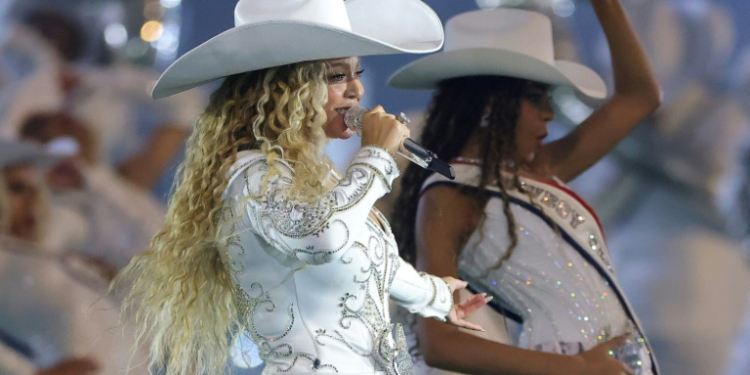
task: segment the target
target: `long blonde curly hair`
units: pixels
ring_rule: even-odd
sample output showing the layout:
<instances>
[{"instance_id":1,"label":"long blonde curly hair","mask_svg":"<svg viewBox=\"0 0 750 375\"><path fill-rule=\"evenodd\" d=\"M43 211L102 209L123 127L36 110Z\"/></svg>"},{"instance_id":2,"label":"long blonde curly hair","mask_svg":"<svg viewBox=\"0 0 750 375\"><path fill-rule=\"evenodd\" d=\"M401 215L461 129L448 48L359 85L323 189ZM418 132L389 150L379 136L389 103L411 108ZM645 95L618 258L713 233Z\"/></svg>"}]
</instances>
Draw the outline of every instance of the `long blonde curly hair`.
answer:
<instances>
[{"instance_id":1,"label":"long blonde curly hair","mask_svg":"<svg viewBox=\"0 0 750 375\"><path fill-rule=\"evenodd\" d=\"M180 164L164 227L151 241L149 249L133 259L113 281L112 291L123 291L123 322L134 324L138 346L149 345L151 355L147 366L152 370L164 369L168 375L199 374L218 374L224 372L232 342L246 328L233 301L233 285L230 274L220 256L219 226L222 209L222 194L227 184L227 171L234 162L238 151L258 148L268 157L270 169L267 179L275 173L273 160L281 158L294 166L296 179L292 191L303 197L313 197L325 191L323 181L333 167L323 153L326 138L323 127L327 120L323 106L327 101L327 65L323 60L282 66L230 76L212 95L208 107L198 119L188 143L185 160Z\"/></svg>"}]
</instances>

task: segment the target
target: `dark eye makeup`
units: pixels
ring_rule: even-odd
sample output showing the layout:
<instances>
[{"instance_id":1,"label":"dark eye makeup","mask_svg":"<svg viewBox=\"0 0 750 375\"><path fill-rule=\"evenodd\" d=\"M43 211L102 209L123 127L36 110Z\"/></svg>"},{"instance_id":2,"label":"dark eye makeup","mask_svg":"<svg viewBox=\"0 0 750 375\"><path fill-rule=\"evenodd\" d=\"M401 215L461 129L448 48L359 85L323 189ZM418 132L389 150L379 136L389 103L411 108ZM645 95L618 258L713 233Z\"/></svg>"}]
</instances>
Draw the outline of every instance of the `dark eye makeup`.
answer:
<instances>
[{"instance_id":1,"label":"dark eye makeup","mask_svg":"<svg viewBox=\"0 0 750 375\"><path fill-rule=\"evenodd\" d=\"M339 73L336 72L329 74L327 78L329 83L339 83L343 82L347 80L348 74L344 73ZM355 79L359 79L362 75L364 72L364 68L353 73L353 78Z\"/></svg>"}]
</instances>

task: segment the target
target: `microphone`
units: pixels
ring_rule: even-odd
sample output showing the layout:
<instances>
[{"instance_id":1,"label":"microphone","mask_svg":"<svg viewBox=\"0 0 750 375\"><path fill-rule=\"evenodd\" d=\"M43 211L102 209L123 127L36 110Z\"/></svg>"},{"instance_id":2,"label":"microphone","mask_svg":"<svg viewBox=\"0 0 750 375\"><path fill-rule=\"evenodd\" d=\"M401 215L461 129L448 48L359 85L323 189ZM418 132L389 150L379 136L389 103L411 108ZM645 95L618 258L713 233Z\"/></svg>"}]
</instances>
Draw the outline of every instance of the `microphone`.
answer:
<instances>
[{"instance_id":1,"label":"microphone","mask_svg":"<svg viewBox=\"0 0 750 375\"><path fill-rule=\"evenodd\" d=\"M421 167L443 175L451 180L455 180L455 173L452 167L447 163L439 159L436 154L420 145L411 139L406 138L398 151L399 154ZM369 110L360 106L354 106L347 110L344 117L344 121L347 126L361 136L362 120L363 115ZM402 113L397 118L401 123L408 124L410 120Z\"/></svg>"}]
</instances>

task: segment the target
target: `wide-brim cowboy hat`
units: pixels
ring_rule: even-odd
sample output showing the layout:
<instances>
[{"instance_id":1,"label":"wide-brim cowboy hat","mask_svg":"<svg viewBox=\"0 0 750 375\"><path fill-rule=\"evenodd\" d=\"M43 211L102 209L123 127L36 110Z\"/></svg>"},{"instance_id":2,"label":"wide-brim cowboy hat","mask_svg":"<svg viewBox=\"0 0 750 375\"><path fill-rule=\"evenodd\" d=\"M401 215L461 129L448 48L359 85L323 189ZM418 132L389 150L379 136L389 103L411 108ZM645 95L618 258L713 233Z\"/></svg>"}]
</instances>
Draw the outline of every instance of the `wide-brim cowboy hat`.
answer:
<instances>
[{"instance_id":1,"label":"wide-brim cowboy hat","mask_svg":"<svg viewBox=\"0 0 750 375\"><path fill-rule=\"evenodd\" d=\"M299 62L345 57L402 53L427 53L437 51L443 44L443 31L441 21L431 8L419 0L240 0L235 9L235 27L220 34L183 55L168 67L156 84L152 92L153 98L160 98L175 94L229 75Z\"/></svg>"},{"instance_id":2,"label":"wide-brim cowboy hat","mask_svg":"<svg viewBox=\"0 0 750 375\"><path fill-rule=\"evenodd\" d=\"M435 89L441 81L457 77L488 75L506 76L526 79L557 86L567 86L592 99L601 99L607 96L606 87L601 77L591 69L579 63L554 59L551 23L548 17L540 13L517 9L504 9L474 11L461 14L449 20L445 28L445 46L443 51L417 60L403 67L393 74L389 80L389 85L396 88L415 89Z\"/></svg>"}]
</instances>

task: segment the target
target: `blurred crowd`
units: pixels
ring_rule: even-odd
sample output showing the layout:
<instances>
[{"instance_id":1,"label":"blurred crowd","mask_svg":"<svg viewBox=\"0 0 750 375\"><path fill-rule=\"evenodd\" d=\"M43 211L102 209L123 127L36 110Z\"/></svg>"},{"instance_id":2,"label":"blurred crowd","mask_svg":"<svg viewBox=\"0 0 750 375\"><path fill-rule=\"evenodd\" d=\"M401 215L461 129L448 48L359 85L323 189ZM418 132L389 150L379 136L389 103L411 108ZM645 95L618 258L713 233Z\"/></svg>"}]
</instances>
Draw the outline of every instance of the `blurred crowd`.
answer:
<instances>
[{"instance_id":1,"label":"blurred crowd","mask_svg":"<svg viewBox=\"0 0 750 375\"><path fill-rule=\"evenodd\" d=\"M627 11L648 52L663 89L663 105L608 157L572 183L601 215L618 276L649 336L664 374L704 374L745 375L750 374L750 191L750 46L739 20L725 2L696 0L624 1ZM583 35L587 19L584 11L568 17L555 16L555 9L538 1L526 1L547 10L557 22L558 33L565 35L555 53L568 53L567 58L585 60L606 77L609 63L603 36ZM556 99L559 126L565 128L587 114L595 103L581 103L565 92L557 92Z\"/></svg>"},{"instance_id":2,"label":"blurred crowd","mask_svg":"<svg viewBox=\"0 0 750 375\"><path fill-rule=\"evenodd\" d=\"M113 63L106 50L96 51L94 58L87 46L93 42L76 17L56 9L38 8L21 12L3 21L0 40L0 374L57 374L122 373L126 366L137 366L142 358L130 357L129 332L118 327L119 307L115 296L106 294L110 279L136 254L146 249L150 240L163 224L166 193L156 188L161 179L174 174L174 166L194 120L203 108L205 99L198 90L157 103L150 98L150 87L158 76L156 72L121 63Z\"/></svg>"},{"instance_id":3,"label":"blurred crowd","mask_svg":"<svg viewBox=\"0 0 750 375\"><path fill-rule=\"evenodd\" d=\"M627 4L628 10L648 50L664 91L662 107L634 133L610 159L576 181L581 188L588 188L591 198L605 217L610 248L624 288L643 321L665 374L707 374L750 375L750 285L749 206L750 103L750 48L731 10L715 1L635 1Z\"/></svg>"}]
</instances>

